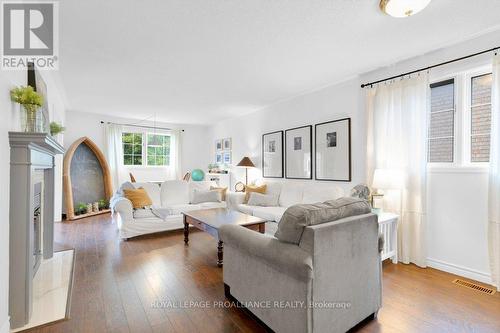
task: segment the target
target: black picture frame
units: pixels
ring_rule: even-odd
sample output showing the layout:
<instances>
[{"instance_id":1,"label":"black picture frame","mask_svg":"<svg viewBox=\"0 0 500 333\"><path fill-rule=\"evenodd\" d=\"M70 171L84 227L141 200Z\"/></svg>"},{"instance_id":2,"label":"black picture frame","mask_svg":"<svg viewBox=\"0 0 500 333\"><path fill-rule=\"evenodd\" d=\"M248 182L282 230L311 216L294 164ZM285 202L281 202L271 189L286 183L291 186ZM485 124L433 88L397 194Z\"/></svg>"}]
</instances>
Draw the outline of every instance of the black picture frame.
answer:
<instances>
[{"instance_id":1,"label":"black picture frame","mask_svg":"<svg viewBox=\"0 0 500 333\"><path fill-rule=\"evenodd\" d=\"M311 125L304 125L306 126L301 126L285 130L284 146L285 158L285 178L288 179L304 179L309 180L313 179L313 170L312 166L313 156L313 136L312 132L313 130L313 126ZM288 157L287 136L290 131L291 131L299 129L303 129L304 128L308 128L309 130L309 146L310 154L309 163L310 175L307 177L292 177L288 176L288 172L287 167L289 163L288 162Z\"/></svg>"},{"instance_id":2,"label":"black picture frame","mask_svg":"<svg viewBox=\"0 0 500 333\"><path fill-rule=\"evenodd\" d=\"M283 178L284 176L285 161L284 160L284 134L283 130L279 130L281 131L276 131L263 134L262 137L262 170L263 178ZM265 141L265 137L269 135L278 134L280 133L281 135L281 176L266 176L265 171L265 146L264 148Z\"/></svg>"},{"instance_id":3,"label":"black picture frame","mask_svg":"<svg viewBox=\"0 0 500 333\"><path fill-rule=\"evenodd\" d=\"M315 162L315 180L324 181L352 182L352 150L351 143L352 145L351 138L351 117L345 118L315 124L315 152L314 156ZM332 123L341 122L343 121L347 121L348 131L348 178L344 179L322 178L318 177L318 161L317 163L318 154L317 156L318 150L318 126L326 125ZM336 141L335 144L336 146Z\"/></svg>"}]
</instances>

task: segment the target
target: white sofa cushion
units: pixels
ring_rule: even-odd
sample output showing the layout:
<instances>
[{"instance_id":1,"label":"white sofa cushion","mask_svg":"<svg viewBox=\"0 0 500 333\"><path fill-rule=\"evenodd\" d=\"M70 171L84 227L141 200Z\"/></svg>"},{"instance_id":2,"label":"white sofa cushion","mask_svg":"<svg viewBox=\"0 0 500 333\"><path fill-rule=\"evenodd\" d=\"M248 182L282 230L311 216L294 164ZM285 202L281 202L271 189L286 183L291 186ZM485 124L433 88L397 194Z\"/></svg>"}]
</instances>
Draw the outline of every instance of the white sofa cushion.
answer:
<instances>
[{"instance_id":1,"label":"white sofa cushion","mask_svg":"<svg viewBox=\"0 0 500 333\"><path fill-rule=\"evenodd\" d=\"M259 217L268 221L272 221L279 222L287 208L283 207L275 206L277 207L262 207L258 206L260 207L254 207L252 211L253 215L257 217Z\"/></svg>"},{"instance_id":2,"label":"white sofa cushion","mask_svg":"<svg viewBox=\"0 0 500 333\"><path fill-rule=\"evenodd\" d=\"M164 209L168 209L170 215L179 215L185 212L203 209L201 205L187 204L175 204L177 205L172 205L165 207L164 208Z\"/></svg>"},{"instance_id":3,"label":"white sofa cushion","mask_svg":"<svg viewBox=\"0 0 500 333\"><path fill-rule=\"evenodd\" d=\"M198 205L203 209L221 208L226 208L226 202L205 202Z\"/></svg>"},{"instance_id":4,"label":"white sofa cushion","mask_svg":"<svg viewBox=\"0 0 500 333\"><path fill-rule=\"evenodd\" d=\"M190 202L194 204L199 204L209 202L221 202L221 195L220 191L216 190L202 190L194 189L193 194L193 200Z\"/></svg>"},{"instance_id":5,"label":"white sofa cushion","mask_svg":"<svg viewBox=\"0 0 500 333\"><path fill-rule=\"evenodd\" d=\"M188 182L189 190L189 202L193 202L194 196L194 190L207 191L209 191L211 186L217 187L215 186L217 186L216 182L210 181L194 181L192 182Z\"/></svg>"},{"instance_id":6,"label":"white sofa cushion","mask_svg":"<svg viewBox=\"0 0 500 333\"><path fill-rule=\"evenodd\" d=\"M248 205L255 206L269 207L273 207L278 206L278 202L279 196L278 196L274 194L263 194L255 192L252 192L248 201Z\"/></svg>"},{"instance_id":7,"label":"white sofa cushion","mask_svg":"<svg viewBox=\"0 0 500 333\"><path fill-rule=\"evenodd\" d=\"M253 209L255 208L254 206L250 206L246 204L239 204L235 207L237 207L237 210L245 214L253 215Z\"/></svg>"},{"instance_id":8,"label":"white sofa cushion","mask_svg":"<svg viewBox=\"0 0 500 333\"><path fill-rule=\"evenodd\" d=\"M161 205L160 192L160 188L157 184L153 183L141 183L137 182L139 183L132 183L136 189L140 188L144 188L151 200L153 204L153 206L159 206Z\"/></svg>"},{"instance_id":9,"label":"white sofa cushion","mask_svg":"<svg viewBox=\"0 0 500 333\"><path fill-rule=\"evenodd\" d=\"M170 180L162 183L161 188L161 206L164 207L175 205L184 204L189 204L190 200L189 195L189 183L185 181L181 180Z\"/></svg>"},{"instance_id":10,"label":"white sofa cushion","mask_svg":"<svg viewBox=\"0 0 500 333\"><path fill-rule=\"evenodd\" d=\"M303 198L303 185L296 183L283 183L281 189L279 200L279 205L283 207L288 207L297 204L301 203Z\"/></svg>"},{"instance_id":11,"label":"white sofa cushion","mask_svg":"<svg viewBox=\"0 0 500 333\"><path fill-rule=\"evenodd\" d=\"M317 184L309 184L304 186L303 194L302 203L306 204L310 204L327 201L328 200L335 200L343 196L343 190L337 186L321 184L315 183Z\"/></svg>"}]
</instances>

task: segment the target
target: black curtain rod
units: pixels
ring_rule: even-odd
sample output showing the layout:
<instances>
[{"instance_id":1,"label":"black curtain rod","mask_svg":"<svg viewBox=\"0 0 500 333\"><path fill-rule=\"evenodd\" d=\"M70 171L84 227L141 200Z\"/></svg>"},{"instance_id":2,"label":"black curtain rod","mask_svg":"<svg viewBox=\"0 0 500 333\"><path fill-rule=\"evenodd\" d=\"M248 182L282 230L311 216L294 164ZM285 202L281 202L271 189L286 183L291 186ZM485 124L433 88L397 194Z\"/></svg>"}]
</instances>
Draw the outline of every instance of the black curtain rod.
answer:
<instances>
[{"instance_id":1,"label":"black curtain rod","mask_svg":"<svg viewBox=\"0 0 500 333\"><path fill-rule=\"evenodd\" d=\"M408 72L379 80L363 84L361 84L361 88L364 88L368 86L372 86L375 84L386 81L394 79L408 75L414 74L419 72L424 71L437 67L460 61L465 59L473 57L500 49L500 46L493 48L472 54L451 60L419 69ZM497 54L495 51L495 55Z\"/></svg>"},{"instance_id":2,"label":"black curtain rod","mask_svg":"<svg viewBox=\"0 0 500 333\"><path fill-rule=\"evenodd\" d=\"M127 124L120 123L108 122L100 121L101 124L107 123L108 124L112 124L124 126L134 127L150 129L154 129L169 130L173 130L170 128L163 127L147 126L143 125ZM181 129L182 132L185 132L183 131L185 130Z\"/></svg>"}]
</instances>

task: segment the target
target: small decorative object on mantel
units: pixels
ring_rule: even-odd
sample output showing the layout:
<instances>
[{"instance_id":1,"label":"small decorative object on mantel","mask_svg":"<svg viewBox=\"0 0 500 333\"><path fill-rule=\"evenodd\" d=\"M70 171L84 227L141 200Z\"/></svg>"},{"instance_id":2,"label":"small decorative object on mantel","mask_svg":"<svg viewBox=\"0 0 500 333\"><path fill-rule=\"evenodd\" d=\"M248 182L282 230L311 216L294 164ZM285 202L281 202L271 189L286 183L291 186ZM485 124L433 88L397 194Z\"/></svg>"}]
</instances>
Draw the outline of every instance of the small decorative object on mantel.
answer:
<instances>
[{"instance_id":1,"label":"small decorative object on mantel","mask_svg":"<svg viewBox=\"0 0 500 333\"><path fill-rule=\"evenodd\" d=\"M94 202L92 205L92 211L94 212L98 212L99 210L99 202Z\"/></svg>"},{"instance_id":2,"label":"small decorative object on mantel","mask_svg":"<svg viewBox=\"0 0 500 333\"><path fill-rule=\"evenodd\" d=\"M100 211L102 210L110 208L109 207L109 201L105 199L100 199L98 203L98 207Z\"/></svg>"},{"instance_id":3,"label":"small decorative object on mantel","mask_svg":"<svg viewBox=\"0 0 500 333\"><path fill-rule=\"evenodd\" d=\"M55 122L51 122L50 125L50 132L51 136L54 136L65 131L65 127L64 127L60 124Z\"/></svg>"},{"instance_id":4,"label":"small decorative object on mantel","mask_svg":"<svg viewBox=\"0 0 500 333\"><path fill-rule=\"evenodd\" d=\"M93 205L92 203L88 203L87 206L87 213L91 213L93 210Z\"/></svg>"},{"instance_id":5,"label":"small decorative object on mantel","mask_svg":"<svg viewBox=\"0 0 500 333\"><path fill-rule=\"evenodd\" d=\"M35 91L32 86L21 86L15 88L10 91L10 96L12 101L19 104L23 107L24 113L24 118L21 114L21 125L24 132L43 132L43 121L39 121L37 115L38 109L42 106L44 101L42 96Z\"/></svg>"},{"instance_id":6,"label":"small decorative object on mantel","mask_svg":"<svg viewBox=\"0 0 500 333\"><path fill-rule=\"evenodd\" d=\"M79 215L86 214L87 212L87 205L81 202L77 204L74 213L75 215Z\"/></svg>"}]
</instances>

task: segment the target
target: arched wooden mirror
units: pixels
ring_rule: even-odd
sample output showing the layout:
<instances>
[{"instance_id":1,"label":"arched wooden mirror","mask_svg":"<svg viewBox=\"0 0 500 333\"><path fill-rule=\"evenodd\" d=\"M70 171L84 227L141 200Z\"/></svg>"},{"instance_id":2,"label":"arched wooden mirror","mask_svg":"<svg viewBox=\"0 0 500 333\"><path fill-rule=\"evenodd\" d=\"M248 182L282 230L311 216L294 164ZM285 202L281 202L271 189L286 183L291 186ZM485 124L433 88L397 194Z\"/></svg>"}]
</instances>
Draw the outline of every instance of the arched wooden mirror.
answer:
<instances>
[{"instance_id":1,"label":"arched wooden mirror","mask_svg":"<svg viewBox=\"0 0 500 333\"><path fill-rule=\"evenodd\" d=\"M67 220L72 220L83 217L75 215L75 204L81 202L86 204L98 201L102 199L109 200L112 195L112 186L110 172L108 164L102 152L93 141L86 137L82 137L74 142L68 149L64 157L63 168L63 182L66 212ZM87 216L93 214L84 214Z\"/></svg>"}]
</instances>

